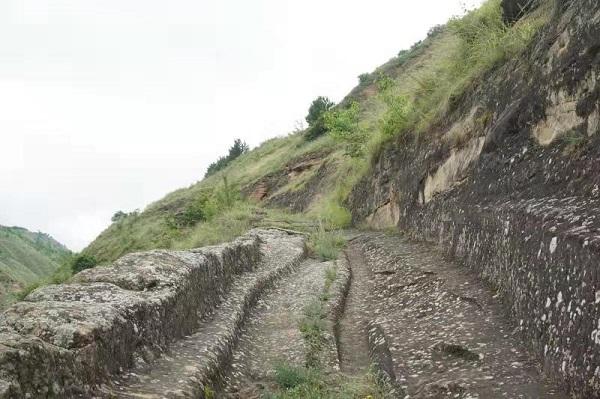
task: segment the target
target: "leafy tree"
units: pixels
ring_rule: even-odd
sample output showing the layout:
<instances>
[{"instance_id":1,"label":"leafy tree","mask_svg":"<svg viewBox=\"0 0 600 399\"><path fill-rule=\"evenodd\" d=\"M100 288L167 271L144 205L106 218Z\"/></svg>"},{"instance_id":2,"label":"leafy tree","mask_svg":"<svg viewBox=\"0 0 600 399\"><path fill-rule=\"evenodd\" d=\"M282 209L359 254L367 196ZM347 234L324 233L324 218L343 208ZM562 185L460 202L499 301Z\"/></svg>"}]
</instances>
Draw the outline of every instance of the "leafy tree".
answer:
<instances>
[{"instance_id":1,"label":"leafy tree","mask_svg":"<svg viewBox=\"0 0 600 399\"><path fill-rule=\"evenodd\" d=\"M312 127L316 123L317 123L325 113L335 106L335 103L330 100L330 99L326 97L321 96L314 100L309 109L309 112L306 118L307 123Z\"/></svg>"},{"instance_id":2,"label":"leafy tree","mask_svg":"<svg viewBox=\"0 0 600 399\"><path fill-rule=\"evenodd\" d=\"M320 96L311 104L306 120L309 125L306 135L306 140L313 140L327 132L324 120L324 115L332 109L336 105L326 97Z\"/></svg>"},{"instance_id":3,"label":"leafy tree","mask_svg":"<svg viewBox=\"0 0 600 399\"><path fill-rule=\"evenodd\" d=\"M112 223L117 222L127 217L127 215L125 212L121 211L118 211L112 216L111 221L114 222Z\"/></svg>"},{"instance_id":4,"label":"leafy tree","mask_svg":"<svg viewBox=\"0 0 600 399\"><path fill-rule=\"evenodd\" d=\"M72 263L71 268L73 273L77 273L87 269L95 267L98 263L95 257L89 255L81 254L74 257Z\"/></svg>"},{"instance_id":5,"label":"leafy tree","mask_svg":"<svg viewBox=\"0 0 600 399\"><path fill-rule=\"evenodd\" d=\"M228 166L231 162L243 154L249 151L249 146L244 142L240 139L235 139L234 143L229 149L228 155L226 156L219 157L218 160L209 165L205 177L211 176L212 175Z\"/></svg>"}]
</instances>

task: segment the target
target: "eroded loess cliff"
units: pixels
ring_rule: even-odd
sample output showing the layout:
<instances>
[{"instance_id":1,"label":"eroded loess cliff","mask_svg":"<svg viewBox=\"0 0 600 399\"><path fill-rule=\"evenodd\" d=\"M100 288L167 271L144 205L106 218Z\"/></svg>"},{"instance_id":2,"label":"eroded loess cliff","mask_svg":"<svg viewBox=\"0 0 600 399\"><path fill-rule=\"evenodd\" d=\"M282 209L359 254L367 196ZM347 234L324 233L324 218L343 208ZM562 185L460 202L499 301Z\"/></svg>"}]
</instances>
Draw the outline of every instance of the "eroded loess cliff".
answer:
<instances>
[{"instance_id":1,"label":"eroded loess cliff","mask_svg":"<svg viewBox=\"0 0 600 399\"><path fill-rule=\"evenodd\" d=\"M457 100L442 121L418 137L405 135L384 149L377 159L374 167L354 190L349 200L355 223L364 221L375 227L397 226L416 238L437 242L490 283L502 296L518 331L542 360L547 372L564 382L575 398L598 397L600 390L600 275L597 271L600 252L600 100L600 3L593 0L559 1L551 22L539 34L524 55L493 70ZM505 8L523 10L516 1L505 1Z\"/></svg>"}]
</instances>

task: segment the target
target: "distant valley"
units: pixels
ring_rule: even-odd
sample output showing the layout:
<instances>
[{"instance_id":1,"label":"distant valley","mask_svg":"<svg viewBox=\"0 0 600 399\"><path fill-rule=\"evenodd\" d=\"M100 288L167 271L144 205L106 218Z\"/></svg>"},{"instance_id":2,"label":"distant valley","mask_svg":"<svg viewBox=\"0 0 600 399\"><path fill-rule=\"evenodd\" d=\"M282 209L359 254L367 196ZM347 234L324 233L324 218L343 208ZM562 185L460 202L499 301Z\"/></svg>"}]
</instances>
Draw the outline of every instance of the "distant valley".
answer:
<instances>
[{"instance_id":1,"label":"distant valley","mask_svg":"<svg viewBox=\"0 0 600 399\"><path fill-rule=\"evenodd\" d=\"M70 256L71 252L63 245L45 233L33 232L21 227L10 227L0 226L0 306L5 305L10 299L13 294L26 287L52 275L64 260Z\"/></svg>"}]
</instances>

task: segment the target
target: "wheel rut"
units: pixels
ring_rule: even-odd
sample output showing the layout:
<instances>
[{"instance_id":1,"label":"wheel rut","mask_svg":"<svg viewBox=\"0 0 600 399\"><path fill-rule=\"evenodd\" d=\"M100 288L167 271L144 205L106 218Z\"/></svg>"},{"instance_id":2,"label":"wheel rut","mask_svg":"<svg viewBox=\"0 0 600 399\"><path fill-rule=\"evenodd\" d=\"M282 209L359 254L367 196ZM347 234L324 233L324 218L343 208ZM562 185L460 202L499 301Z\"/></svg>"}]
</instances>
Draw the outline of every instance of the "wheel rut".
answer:
<instances>
[{"instance_id":1,"label":"wheel rut","mask_svg":"<svg viewBox=\"0 0 600 399\"><path fill-rule=\"evenodd\" d=\"M324 262L308 259L303 262L294 272L280 280L277 286L261 298L259 302L251 314L233 355L231 367L225 379L225 388L219 397L236 398L259 398L263 389L272 379L275 367L279 364L302 367L306 362L307 346L300 330L300 326L306 307L319 298L324 289L327 270L335 267L333 262ZM335 344L331 339L331 351L335 356Z\"/></svg>"},{"instance_id":2,"label":"wheel rut","mask_svg":"<svg viewBox=\"0 0 600 399\"><path fill-rule=\"evenodd\" d=\"M370 366L371 362L369 351L367 335L368 311L369 313L367 297L371 275L365 264L362 252L352 245L344 254L347 260L351 273L350 285L345 302L344 311L337 327L338 349L341 371L350 375L357 376L366 372Z\"/></svg>"}]
</instances>

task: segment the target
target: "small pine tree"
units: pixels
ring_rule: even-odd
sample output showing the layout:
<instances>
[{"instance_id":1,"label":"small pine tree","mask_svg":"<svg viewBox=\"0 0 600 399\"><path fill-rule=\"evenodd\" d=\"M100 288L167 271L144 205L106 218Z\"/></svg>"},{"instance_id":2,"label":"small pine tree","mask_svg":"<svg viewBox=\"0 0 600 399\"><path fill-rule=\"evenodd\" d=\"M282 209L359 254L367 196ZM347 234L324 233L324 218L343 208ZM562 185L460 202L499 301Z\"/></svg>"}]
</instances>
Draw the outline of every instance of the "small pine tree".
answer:
<instances>
[{"instance_id":1,"label":"small pine tree","mask_svg":"<svg viewBox=\"0 0 600 399\"><path fill-rule=\"evenodd\" d=\"M228 155L226 156L219 157L218 160L209 165L205 177L210 176L223 169L227 166L234 160L245 153L249 151L249 146L244 142L240 139L235 139L233 145L229 148Z\"/></svg>"}]
</instances>

